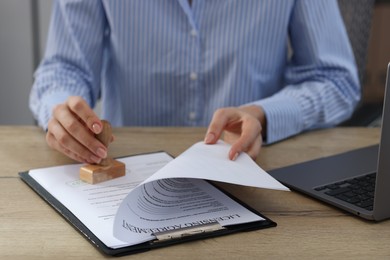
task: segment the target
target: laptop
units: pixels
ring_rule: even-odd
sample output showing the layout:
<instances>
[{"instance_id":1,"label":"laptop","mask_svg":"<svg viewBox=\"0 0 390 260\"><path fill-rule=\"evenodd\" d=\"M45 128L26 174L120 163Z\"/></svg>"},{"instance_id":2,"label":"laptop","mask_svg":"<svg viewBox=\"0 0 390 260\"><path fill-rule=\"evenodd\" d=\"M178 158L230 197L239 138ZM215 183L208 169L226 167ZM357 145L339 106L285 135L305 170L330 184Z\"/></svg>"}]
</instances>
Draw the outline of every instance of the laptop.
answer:
<instances>
[{"instance_id":1,"label":"laptop","mask_svg":"<svg viewBox=\"0 0 390 260\"><path fill-rule=\"evenodd\" d=\"M382 116L381 135L379 144L354 150L331 156L305 162L269 171L272 176L290 188L349 212L365 219L379 221L390 218L390 62L387 69L387 75Z\"/></svg>"}]
</instances>

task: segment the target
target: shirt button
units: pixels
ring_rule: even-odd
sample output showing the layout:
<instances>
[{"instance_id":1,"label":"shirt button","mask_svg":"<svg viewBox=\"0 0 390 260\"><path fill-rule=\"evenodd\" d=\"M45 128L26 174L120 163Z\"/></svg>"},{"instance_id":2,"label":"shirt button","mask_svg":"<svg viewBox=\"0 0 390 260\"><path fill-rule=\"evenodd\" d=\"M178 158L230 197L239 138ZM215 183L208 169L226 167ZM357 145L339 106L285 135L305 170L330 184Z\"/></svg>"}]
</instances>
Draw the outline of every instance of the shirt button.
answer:
<instances>
[{"instance_id":1,"label":"shirt button","mask_svg":"<svg viewBox=\"0 0 390 260\"><path fill-rule=\"evenodd\" d=\"M191 73L190 74L190 79L194 81L198 79L198 77L197 73L193 72Z\"/></svg>"},{"instance_id":2,"label":"shirt button","mask_svg":"<svg viewBox=\"0 0 390 260\"><path fill-rule=\"evenodd\" d=\"M198 32L194 29L193 28L190 32L191 36L196 37L198 34Z\"/></svg>"},{"instance_id":3,"label":"shirt button","mask_svg":"<svg viewBox=\"0 0 390 260\"><path fill-rule=\"evenodd\" d=\"M189 119L193 121L196 119L196 113L194 112L190 112L189 115Z\"/></svg>"}]
</instances>

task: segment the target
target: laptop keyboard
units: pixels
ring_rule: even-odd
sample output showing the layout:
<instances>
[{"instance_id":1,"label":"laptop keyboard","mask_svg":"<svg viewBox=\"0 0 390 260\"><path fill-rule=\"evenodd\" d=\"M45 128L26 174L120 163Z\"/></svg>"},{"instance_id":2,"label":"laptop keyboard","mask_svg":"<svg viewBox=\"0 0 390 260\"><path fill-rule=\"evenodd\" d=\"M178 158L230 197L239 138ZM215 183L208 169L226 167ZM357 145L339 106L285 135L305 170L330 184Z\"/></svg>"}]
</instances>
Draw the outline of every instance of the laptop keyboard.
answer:
<instances>
[{"instance_id":1,"label":"laptop keyboard","mask_svg":"<svg viewBox=\"0 0 390 260\"><path fill-rule=\"evenodd\" d=\"M376 173L371 173L366 175L341 181L334 183L314 188L317 191L322 192L327 195L335 197L343 201L348 202L357 206L365 209L371 211L373 210L373 206L375 186Z\"/></svg>"}]
</instances>

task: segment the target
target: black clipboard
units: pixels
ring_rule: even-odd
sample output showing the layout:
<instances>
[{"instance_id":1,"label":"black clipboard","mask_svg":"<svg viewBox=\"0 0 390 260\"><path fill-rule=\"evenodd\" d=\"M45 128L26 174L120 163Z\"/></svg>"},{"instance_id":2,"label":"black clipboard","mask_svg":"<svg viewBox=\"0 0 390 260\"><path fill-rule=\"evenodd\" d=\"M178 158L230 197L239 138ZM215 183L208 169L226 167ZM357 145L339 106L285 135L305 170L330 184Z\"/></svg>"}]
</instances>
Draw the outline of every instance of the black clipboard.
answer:
<instances>
[{"instance_id":1,"label":"black clipboard","mask_svg":"<svg viewBox=\"0 0 390 260\"><path fill-rule=\"evenodd\" d=\"M249 210L263 218L264 220L248 223L229 226L209 232L194 232L194 234L179 237L160 241L153 240L135 245L118 248L111 248L107 246L91 231L69 210L58 200L53 196L34 179L30 176L29 171L19 173L20 178L42 198L60 214L77 230L99 250L108 255L115 256L120 256L138 253L147 251L154 249L195 240L226 235L239 232L250 231L268 228L272 227L276 227L276 223L250 207L222 189L214 185L213 186L220 190L228 196Z\"/></svg>"}]
</instances>

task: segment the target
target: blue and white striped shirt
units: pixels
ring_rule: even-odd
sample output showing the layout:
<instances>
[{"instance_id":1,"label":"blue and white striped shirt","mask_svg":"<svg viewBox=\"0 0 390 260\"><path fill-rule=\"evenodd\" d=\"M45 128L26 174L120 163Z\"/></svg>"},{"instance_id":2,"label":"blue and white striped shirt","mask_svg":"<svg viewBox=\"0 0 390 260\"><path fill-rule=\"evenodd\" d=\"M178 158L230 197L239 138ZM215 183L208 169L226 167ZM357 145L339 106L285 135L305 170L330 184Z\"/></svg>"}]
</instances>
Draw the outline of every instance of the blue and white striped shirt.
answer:
<instances>
[{"instance_id":1,"label":"blue and white striped shirt","mask_svg":"<svg viewBox=\"0 0 390 260\"><path fill-rule=\"evenodd\" d=\"M45 56L35 74L35 79L30 98L30 106L40 125L46 128L54 105L64 102L69 95L80 95L93 107L100 97L102 101L102 117L108 119L115 126L207 126L216 108L254 103L263 107L267 118L267 142L274 142L308 129L333 126L350 116L360 96L360 88L353 56L336 0L194 0L191 7L187 0L60 0L55 2ZM289 55L290 45L293 55Z\"/></svg>"}]
</instances>

